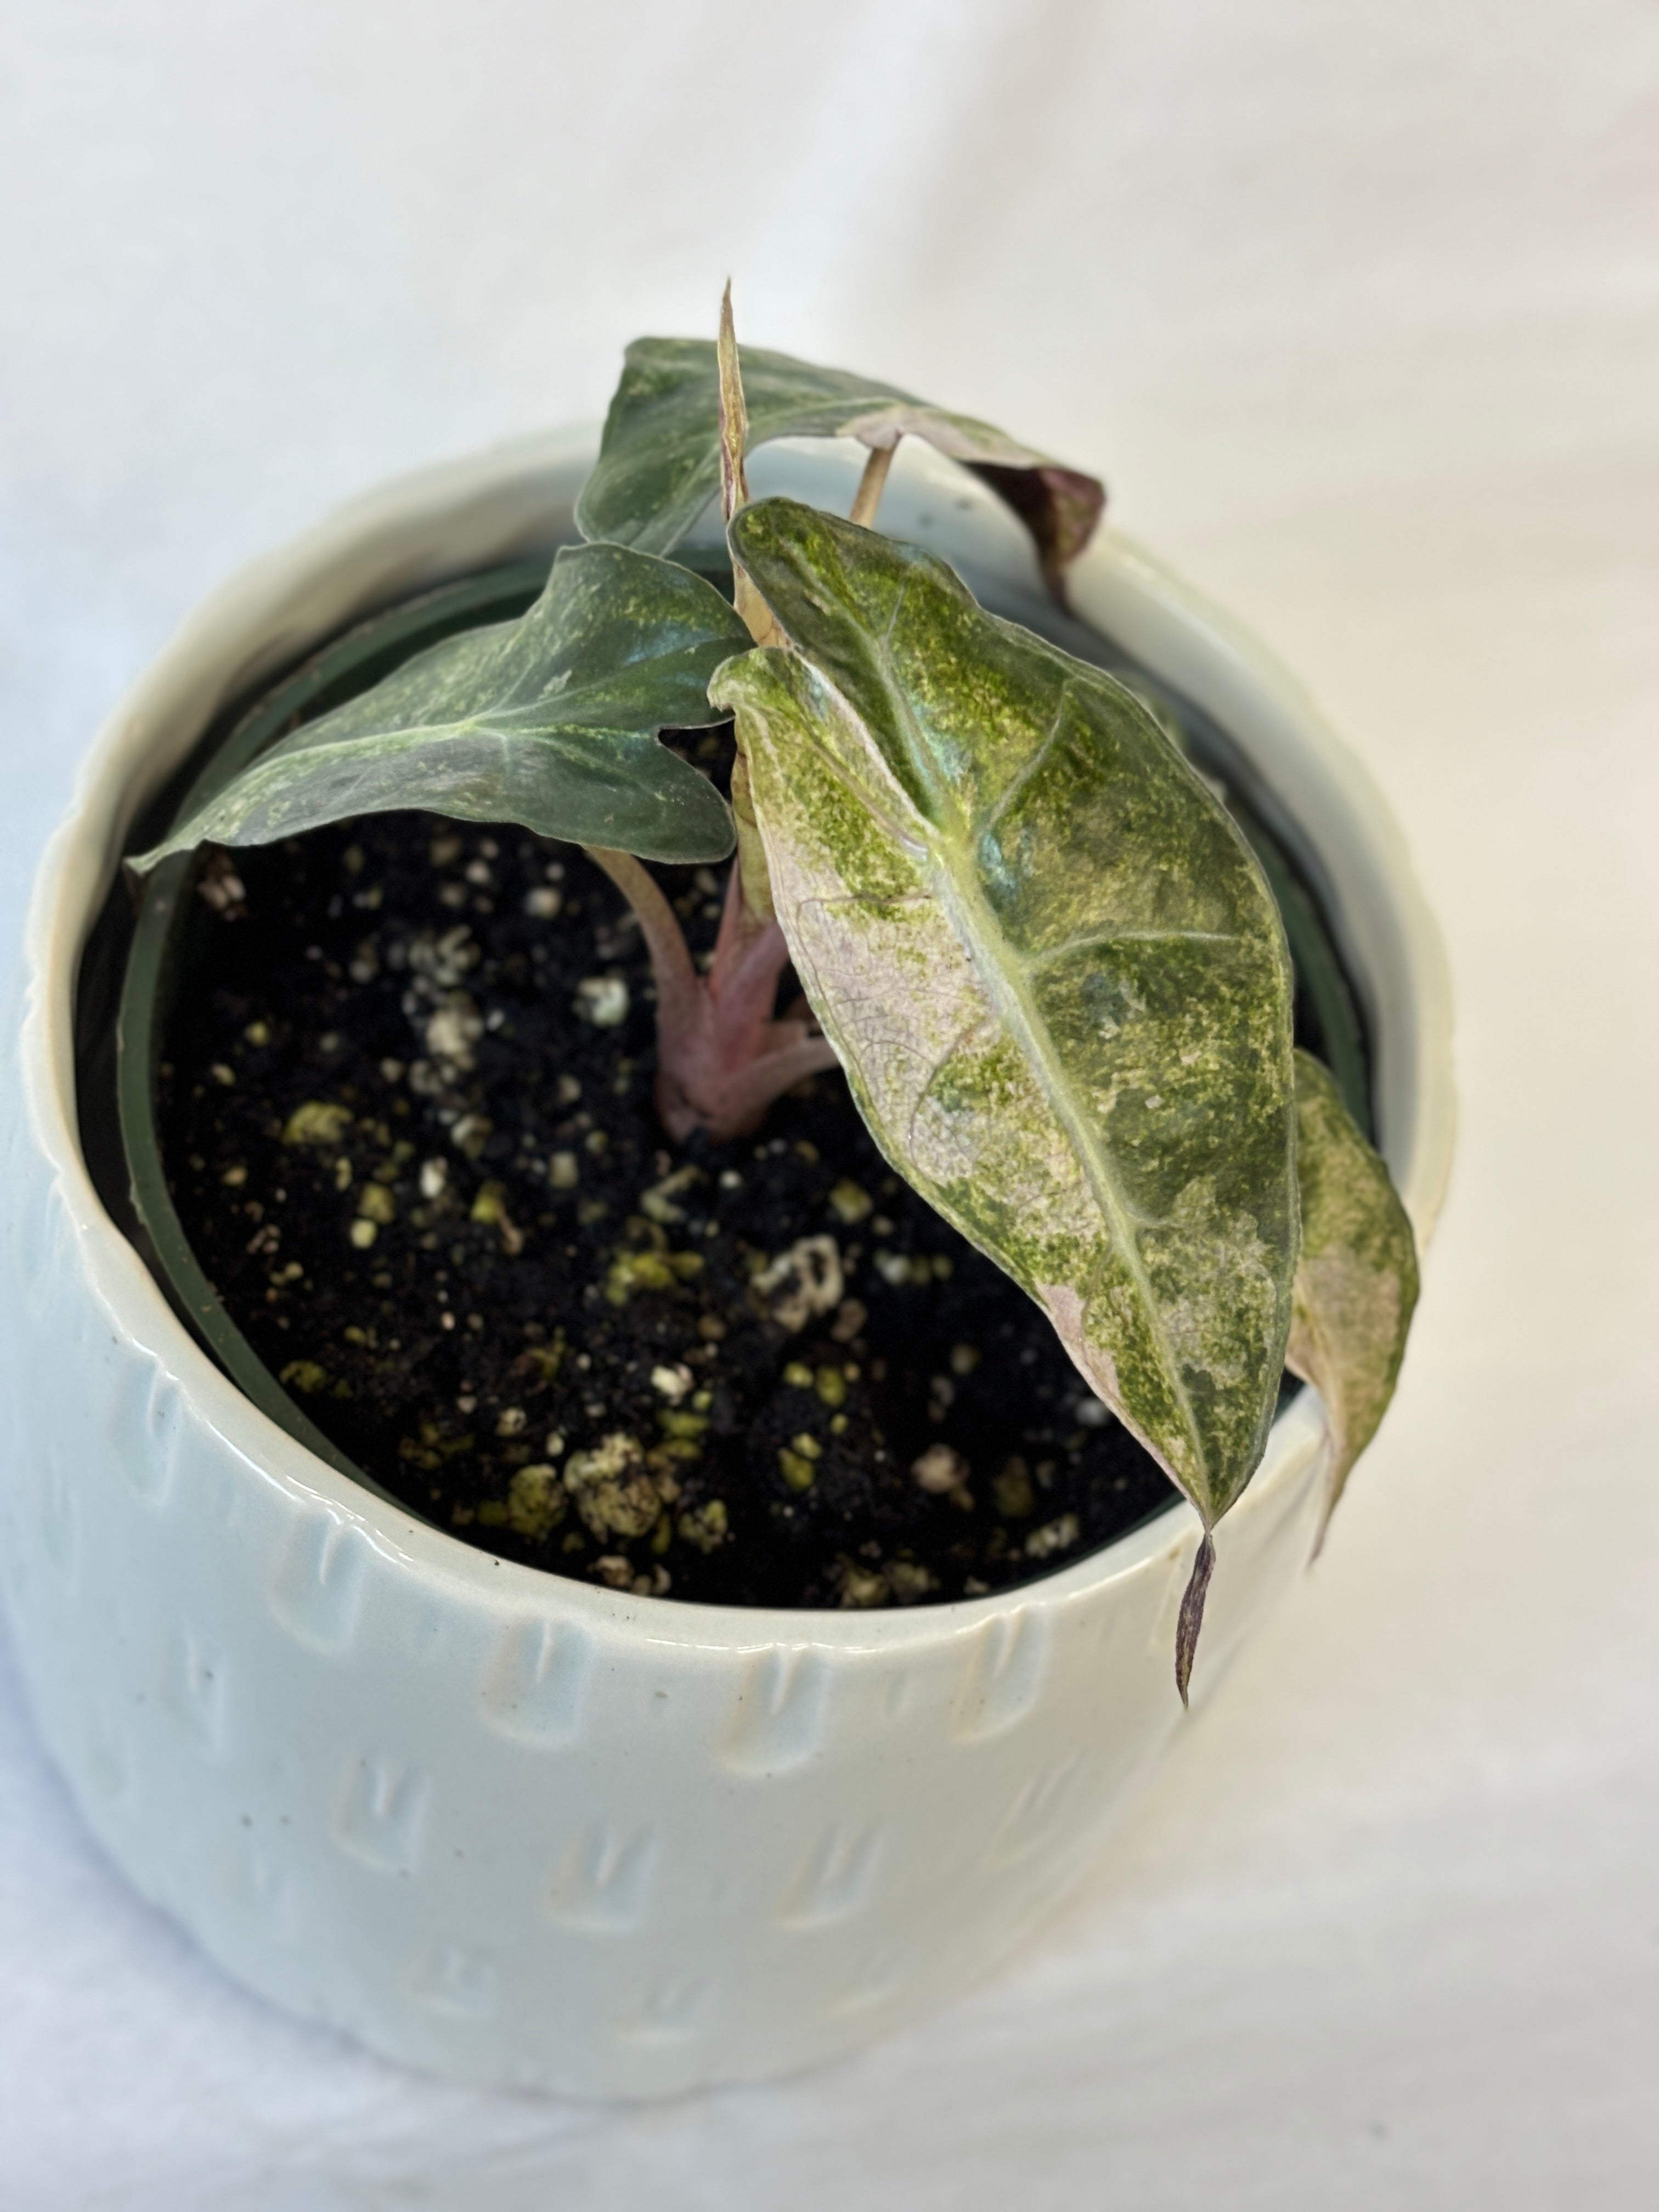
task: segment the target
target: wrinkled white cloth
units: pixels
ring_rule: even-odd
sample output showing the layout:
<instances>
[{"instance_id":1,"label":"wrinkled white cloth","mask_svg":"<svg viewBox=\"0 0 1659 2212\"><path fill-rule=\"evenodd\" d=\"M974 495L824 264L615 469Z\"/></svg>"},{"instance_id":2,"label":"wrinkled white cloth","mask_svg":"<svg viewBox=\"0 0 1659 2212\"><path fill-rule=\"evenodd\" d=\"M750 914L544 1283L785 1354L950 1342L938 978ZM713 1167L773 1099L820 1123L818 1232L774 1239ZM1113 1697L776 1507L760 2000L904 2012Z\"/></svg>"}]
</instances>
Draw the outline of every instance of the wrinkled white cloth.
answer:
<instances>
[{"instance_id":1,"label":"wrinkled white cloth","mask_svg":"<svg viewBox=\"0 0 1659 2212\"><path fill-rule=\"evenodd\" d=\"M98 720L179 617L231 567L371 479L550 421L598 414L630 334L709 331L728 271L749 337L886 375L1109 475L1116 518L1255 627L1306 679L1395 806L1449 940L1460 1010L1461 1153L1400 1400L1318 1565L1180 1746L1084 1893L1018 1969L918 2032L816 2077L637 2111L477 2095L401 2075L239 1994L102 1863L40 1753L0 1650L0 2212L276 2212L381 2206L967 2212L1111 2204L1145 2212L1640 2207L1659 2198L1659 1908L1655 1900L1659 1251L1659 20L1644 0L625 0L587 9L567 0L12 0L0 87L0 926L12 945L33 859Z\"/></svg>"}]
</instances>

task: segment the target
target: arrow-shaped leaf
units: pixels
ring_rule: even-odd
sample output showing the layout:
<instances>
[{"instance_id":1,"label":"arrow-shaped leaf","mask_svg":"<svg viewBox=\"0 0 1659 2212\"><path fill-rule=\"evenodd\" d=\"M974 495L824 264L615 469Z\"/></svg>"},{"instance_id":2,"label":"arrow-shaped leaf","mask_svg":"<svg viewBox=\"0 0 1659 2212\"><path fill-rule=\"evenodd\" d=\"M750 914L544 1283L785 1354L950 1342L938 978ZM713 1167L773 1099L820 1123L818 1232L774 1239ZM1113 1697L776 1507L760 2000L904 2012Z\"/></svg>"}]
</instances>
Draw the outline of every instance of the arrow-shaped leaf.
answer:
<instances>
[{"instance_id":1,"label":"arrow-shaped leaf","mask_svg":"<svg viewBox=\"0 0 1659 2212\"><path fill-rule=\"evenodd\" d=\"M1321 1392L1331 1437L1331 1458L1320 1542L1353 1465L1370 1443L1394 1393L1419 1287L1413 1227L1382 1162L1356 1127L1328 1069L1300 1049L1295 1054L1302 1243L1294 1283L1293 1319L1286 1364Z\"/></svg>"},{"instance_id":2,"label":"arrow-shaped leaf","mask_svg":"<svg viewBox=\"0 0 1659 2212\"><path fill-rule=\"evenodd\" d=\"M744 347L740 353L750 447L791 436L848 436L876 450L893 447L903 434L915 434L974 470L1020 515L1036 541L1045 574L1058 592L1068 566L1088 543L1104 505L1104 489L1097 479L1054 462L975 419L933 407L893 386L803 362L784 354ZM579 499L575 519L585 535L666 554L679 542L720 485L719 366L712 341L646 338L628 347L623 374L609 410L598 462Z\"/></svg>"},{"instance_id":3,"label":"arrow-shaped leaf","mask_svg":"<svg viewBox=\"0 0 1659 2212\"><path fill-rule=\"evenodd\" d=\"M1289 963L1278 915L1259 867L1226 815L1139 702L1111 678L981 609L939 561L787 500L768 500L738 514L729 535L793 649L751 652L720 670L711 695L737 714L780 919L812 1007L842 1059L860 1109L889 1159L939 1211L1042 1304L1088 1382L1152 1450L1211 1527L1240 1494L1265 1448L1289 1327L1297 1238Z\"/></svg>"},{"instance_id":4,"label":"arrow-shaped leaf","mask_svg":"<svg viewBox=\"0 0 1659 2212\"><path fill-rule=\"evenodd\" d=\"M560 550L544 593L520 620L465 632L418 654L376 687L283 738L131 866L145 872L167 855L209 841L233 845L265 843L362 812L422 808L473 821L514 821L540 834L675 862L716 860L732 851L734 833L726 804L704 776L656 740L659 728L703 726L721 719L705 691L714 668L749 640L744 626L714 587L675 564L618 545L592 544Z\"/></svg>"}]
</instances>

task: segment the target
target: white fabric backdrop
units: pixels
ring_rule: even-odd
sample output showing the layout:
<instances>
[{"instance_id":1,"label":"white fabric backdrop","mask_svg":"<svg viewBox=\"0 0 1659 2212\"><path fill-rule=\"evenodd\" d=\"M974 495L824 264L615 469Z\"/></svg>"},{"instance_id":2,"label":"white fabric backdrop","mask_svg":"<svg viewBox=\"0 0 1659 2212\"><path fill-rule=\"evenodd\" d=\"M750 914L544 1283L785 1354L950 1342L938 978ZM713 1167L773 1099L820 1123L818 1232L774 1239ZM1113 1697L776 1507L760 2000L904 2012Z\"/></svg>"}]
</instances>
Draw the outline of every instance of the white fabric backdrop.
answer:
<instances>
[{"instance_id":1,"label":"white fabric backdrop","mask_svg":"<svg viewBox=\"0 0 1659 2212\"><path fill-rule=\"evenodd\" d=\"M374 477L602 405L629 335L708 329L728 270L750 337L886 374L1108 473L1117 518L1257 627L1310 684L1391 796L1449 938L1459 998L1462 1148L1401 1398L1319 1566L1179 1750L1082 1897L1020 1970L920 2032L822 2076L640 2112L478 2097L404 2077L241 1997L112 1876L40 1756L0 1656L0 2212L356 2207L941 2207L1529 2208L1644 2206L1659 2189L1659 1915L1651 1875L1659 1802L1656 956L1659 956L1659 19L1649 0L10 0L0 19L0 437L4 442L0 927L10 943L32 863L96 721L183 613L228 568Z\"/></svg>"}]
</instances>

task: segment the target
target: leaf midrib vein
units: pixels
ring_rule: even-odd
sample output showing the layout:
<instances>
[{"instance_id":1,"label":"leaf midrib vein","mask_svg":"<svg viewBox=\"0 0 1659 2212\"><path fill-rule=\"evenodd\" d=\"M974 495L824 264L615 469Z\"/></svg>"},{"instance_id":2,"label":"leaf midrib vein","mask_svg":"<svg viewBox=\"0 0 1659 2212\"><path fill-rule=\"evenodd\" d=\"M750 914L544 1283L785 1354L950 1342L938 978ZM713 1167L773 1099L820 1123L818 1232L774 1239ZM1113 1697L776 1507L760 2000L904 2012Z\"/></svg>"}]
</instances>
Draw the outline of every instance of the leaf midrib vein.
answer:
<instances>
[{"instance_id":1,"label":"leaf midrib vein","mask_svg":"<svg viewBox=\"0 0 1659 2212\"><path fill-rule=\"evenodd\" d=\"M1083 1164L1091 1189L1108 1223L1159 1352L1199 1467L1210 1473L1186 1386L1130 1226L1130 1210L1096 1131L1055 1070L1060 1055L1026 986L1021 963L997 949L1006 946L1006 936L972 868L971 847L975 833L921 738L922 731L894 665L891 642L912 578L904 575L873 659L884 702L905 737L905 748L932 799L925 817L929 872L943 888L939 902L998 1014L1014 1031L1059 1123ZM1052 748L1073 687L1066 677L1045 740L1011 781L994 813L994 819ZM967 864L957 872L946 856L949 842L967 854Z\"/></svg>"},{"instance_id":2,"label":"leaf midrib vein","mask_svg":"<svg viewBox=\"0 0 1659 2212\"><path fill-rule=\"evenodd\" d=\"M970 844L975 834L947 781L939 775L929 747L917 743L922 731L894 668L891 642L911 579L906 574L871 661L889 712L934 806L923 811L925 864L949 921L1000 1018L1014 1031L1058 1121L1083 1164L1090 1188L1107 1221L1156 1342L1199 1467L1206 1479L1210 1472L1193 1408L1130 1226L1131 1212L1094 1130L1065 1082L1054 1074L1058 1060L1050 1032L1031 999L1019 963L991 950L981 961L978 946L1005 946L1007 939L973 871ZM1024 782L1057 734L1072 682L1067 678L1039 753L1017 773L997 810ZM964 869L953 869L947 854L951 843L968 855ZM865 723L866 741L878 758L884 752ZM841 696L855 722L865 722L842 693Z\"/></svg>"},{"instance_id":3,"label":"leaf midrib vein","mask_svg":"<svg viewBox=\"0 0 1659 2212\"><path fill-rule=\"evenodd\" d=\"M1131 1229L1131 1210L1094 1128L1072 1095L1072 1085L1056 1073L1058 1059L1048 1028L1030 996L1021 963L991 949L981 960L977 946L999 947L1007 943L978 884L951 866L948 856L934 843L929 848L936 879L945 887L941 903L1001 1018L1017 1034L1029 1063L1035 1068L1048 1103L1084 1164L1093 1195L1106 1216L1157 1342L1199 1463L1207 1477L1209 1470L1186 1384L1180 1372Z\"/></svg>"},{"instance_id":4,"label":"leaf midrib vein","mask_svg":"<svg viewBox=\"0 0 1659 2212\"><path fill-rule=\"evenodd\" d=\"M1023 964L1012 954L1000 921L981 887L972 860L972 845L983 833L969 820L947 781L938 775L930 748L919 742L922 731L893 665L890 642L911 579L905 575L883 636L878 664L884 696L906 732L906 749L946 821L928 820L927 853L950 923L1000 1018L1014 1030L1055 1115L1084 1165L1092 1194L1106 1218L1158 1348L1199 1465L1207 1478L1209 1469L1188 1392L1179 1369L1131 1228L1131 1211L1097 1133L1063 1078L1050 1031L1030 995ZM1059 732L1073 682L1064 680L1052 722L1038 750L1016 774L994 810L993 823L1047 756ZM965 856L961 868L951 865L951 845Z\"/></svg>"}]
</instances>

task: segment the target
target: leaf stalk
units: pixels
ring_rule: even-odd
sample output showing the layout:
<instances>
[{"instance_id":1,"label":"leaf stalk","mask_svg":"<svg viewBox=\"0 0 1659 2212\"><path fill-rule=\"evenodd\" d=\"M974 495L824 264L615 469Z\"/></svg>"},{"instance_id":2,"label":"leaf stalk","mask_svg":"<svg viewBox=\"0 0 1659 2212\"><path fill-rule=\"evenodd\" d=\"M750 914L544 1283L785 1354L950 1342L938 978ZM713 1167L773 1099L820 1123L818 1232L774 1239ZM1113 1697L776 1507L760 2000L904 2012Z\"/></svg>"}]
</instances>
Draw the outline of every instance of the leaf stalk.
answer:
<instances>
[{"instance_id":1,"label":"leaf stalk","mask_svg":"<svg viewBox=\"0 0 1659 2212\"><path fill-rule=\"evenodd\" d=\"M886 482L900 441L896 437L889 444L871 449L848 519L861 527L873 528Z\"/></svg>"},{"instance_id":2,"label":"leaf stalk","mask_svg":"<svg viewBox=\"0 0 1659 2212\"><path fill-rule=\"evenodd\" d=\"M717 1143L752 1133L775 1099L805 1077L836 1065L833 1046L805 1019L775 1017L779 982L790 958L787 942L777 921L756 915L744 899L739 866L732 866L713 962L706 977L699 974L672 907L649 871L631 854L590 846L587 854L622 890L639 921L656 985L659 1056L655 1103L665 1132L678 1143L700 1129Z\"/></svg>"}]
</instances>

